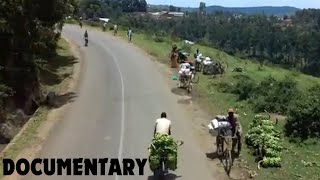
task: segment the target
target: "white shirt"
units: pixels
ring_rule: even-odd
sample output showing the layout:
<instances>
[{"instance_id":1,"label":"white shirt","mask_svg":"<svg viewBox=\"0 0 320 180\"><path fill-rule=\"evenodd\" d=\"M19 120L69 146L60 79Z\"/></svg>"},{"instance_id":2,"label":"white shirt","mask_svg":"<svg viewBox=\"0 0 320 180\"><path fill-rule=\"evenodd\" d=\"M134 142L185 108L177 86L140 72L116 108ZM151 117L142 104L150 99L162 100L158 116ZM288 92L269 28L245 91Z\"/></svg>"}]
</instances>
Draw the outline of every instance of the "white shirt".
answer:
<instances>
[{"instance_id":1,"label":"white shirt","mask_svg":"<svg viewBox=\"0 0 320 180\"><path fill-rule=\"evenodd\" d=\"M165 134L169 134L169 130L171 126L171 121L165 118L159 118L161 119L157 119L156 122L156 133Z\"/></svg>"},{"instance_id":2,"label":"white shirt","mask_svg":"<svg viewBox=\"0 0 320 180\"><path fill-rule=\"evenodd\" d=\"M180 70L189 69L190 69L190 64L188 63L182 63L180 66Z\"/></svg>"}]
</instances>

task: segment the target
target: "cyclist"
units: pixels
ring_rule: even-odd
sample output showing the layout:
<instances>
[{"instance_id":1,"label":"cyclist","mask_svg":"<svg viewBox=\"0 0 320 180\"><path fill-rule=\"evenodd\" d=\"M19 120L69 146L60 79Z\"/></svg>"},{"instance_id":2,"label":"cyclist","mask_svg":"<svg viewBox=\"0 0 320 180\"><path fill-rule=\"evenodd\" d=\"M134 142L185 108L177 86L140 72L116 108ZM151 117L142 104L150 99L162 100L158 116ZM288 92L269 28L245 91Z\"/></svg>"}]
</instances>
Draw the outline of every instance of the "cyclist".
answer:
<instances>
[{"instance_id":1,"label":"cyclist","mask_svg":"<svg viewBox=\"0 0 320 180\"><path fill-rule=\"evenodd\" d=\"M164 134L171 135L171 122L168 118L167 120L167 116L165 112L162 112L161 114L161 118L156 120L155 128L154 129L154 137L155 135L155 134L159 133L160 134Z\"/></svg>"},{"instance_id":2,"label":"cyclist","mask_svg":"<svg viewBox=\"0 0 320 180\"><path fill-rule=\"evenodd\" d=\"M133 29L129 28L128 33L128 39L130 43L132 39L132 30Z\"/></svg>"},{"instance_id":3,"label":"cyclist","mask_svg":"<svg viewBox=\"0 0 320 180\"><path fill-rule=\"evenodd\" d=\"M88 43L88 34L87 29L84 34L85 41L85 45L89 44Z\"/></svg>"}]
</instances>

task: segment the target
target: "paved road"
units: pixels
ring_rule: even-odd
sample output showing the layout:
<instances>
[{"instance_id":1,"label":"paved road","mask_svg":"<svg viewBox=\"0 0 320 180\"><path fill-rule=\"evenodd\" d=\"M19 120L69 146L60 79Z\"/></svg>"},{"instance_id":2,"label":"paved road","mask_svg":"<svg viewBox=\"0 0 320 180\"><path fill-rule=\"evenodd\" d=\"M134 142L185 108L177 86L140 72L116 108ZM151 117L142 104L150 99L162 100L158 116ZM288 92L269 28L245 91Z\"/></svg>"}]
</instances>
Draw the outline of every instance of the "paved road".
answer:
<instances>
[{"instance_id":1,"label":"paved road","mask_svg":"<svg viewBox=\"0 0 320 180\"><path fill-rule=\"evenodd\" d=\"M146 158L148 154L147 148L150 143L155 119L159 117L164 110L173 121L173 131L175 139L182 139L186 143L179 149L178 170L166 178L168 179L199 180L210 180L214 179L210 170L207 166L205 154L199 148L191 132L191 128L184 111L177 103L165 78L152 62L142 52L138 51L128 43L97 31L89 30L89 47L83 47L83 29L69 25L64 27L63 35L81 47L83 58L86 63L82 81L78 95L65 119L57 125L45 144L41 157L71 157L100 158L104 157L123 158ZM153 179L147 163L144 176L126 177L128 176L114 177L107 176L103 177L94 176L90 177L29 177L25 179L91 179L140 180Z\"/></svg>"}]
</instances>

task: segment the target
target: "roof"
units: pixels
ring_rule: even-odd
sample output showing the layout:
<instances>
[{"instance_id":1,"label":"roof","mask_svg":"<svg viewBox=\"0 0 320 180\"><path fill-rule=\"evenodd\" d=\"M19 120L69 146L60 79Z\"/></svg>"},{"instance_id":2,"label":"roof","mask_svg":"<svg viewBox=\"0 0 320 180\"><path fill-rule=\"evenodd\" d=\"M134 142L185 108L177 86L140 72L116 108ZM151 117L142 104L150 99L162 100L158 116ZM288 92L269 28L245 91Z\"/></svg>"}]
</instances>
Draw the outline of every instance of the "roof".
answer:
<instances>
[{"instance_id":1,"label":"roof","mask_svg":"<svg viewBox=\"0 0 320 180\"><path fill-rule=\"evenodd\" d=\"M103 21L108 22L111 20L107 18L99 18L99 20Z\"/></svg>"}]
</instances>

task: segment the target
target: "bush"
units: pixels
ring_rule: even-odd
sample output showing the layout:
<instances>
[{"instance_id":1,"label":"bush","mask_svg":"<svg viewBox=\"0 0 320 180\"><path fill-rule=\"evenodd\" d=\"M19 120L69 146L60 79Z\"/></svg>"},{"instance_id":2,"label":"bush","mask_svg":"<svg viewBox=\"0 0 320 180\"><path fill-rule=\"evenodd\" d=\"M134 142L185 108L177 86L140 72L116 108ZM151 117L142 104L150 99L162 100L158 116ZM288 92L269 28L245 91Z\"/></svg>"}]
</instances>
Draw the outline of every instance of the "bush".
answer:
<instances>
[{"instance_id":1,"label":"bush","mask_svg":"<svg viewBox=\"0 0 320 180\"><path fill-rule=\"evenodd\" d=\"M182 45L182 49L186 52L191 53L191 49L192 49L191 45L189 45L185 43Z\"/></svg>"},{"instance_id":2,"label":"bush","mask_svg":"<svg viewBox=\"0 0 320 180\"><path fill-rule=\"evenodd\" d=\"M287 77L280 81L275 80L274 78L270 76L264 80L255 88L254 92L250 101L253 105L255 112L261 112L265 110L269 111L269 112L285 114L288 112L289 105L294 101L295 97L300 94L300 93L297 87L297 82L292 79L293 78Z\"/></svg>"},{"instance_id":3,"label":"bush","mask_svg":"<svg viewBox=\"0 0 320 180\"><path fill-rule=\"evenodd\" d=\"M93 21L83 21L90 26L94 27L98 27L101 26L101 23Z\"/></svg>"},{"instance_id":4,"label":"bush","mask_svg":"<svg viewBox=\"0 0 320 180\"><path fill-rule=\"evenodd\" d=\"M165 42L165 38L160 36L155 36L155 35L152 37L155 42L160 43Z\"/></svg>"},{"instance_id":5,"label":"bush","mask_svg":"<svg viewBox=\"0 0 320 180\"><path fill-rule=\"evenodd\" d=\"M256 88L256 83L253 79L246 75L240 74L242 75L238 75L234 76L235 80L236 78L238 83L232 88L231 89L231 93L236 94L239 96L239 100L246 100L252 97Z\"/></svg>"},{"instance_id":6,"label":"bush","mask_svg":"<svg viewBox=\"0 0 320 180\"><path fill-rule=\"evenodd\" d=\"M301 95L294 101L290 107L288 114L288 120L285 126L286 135L295 138L299 138L303 141L309 138L319 138L320 136L320 93L319 88L320 90L320 85L316 85L311 88L305 93Z\"/></svg>"},{"instance_id":7,"label":"bush","mask_svg":"<svg viewBox=\"0 0 320 180\"><path fill-rule=\"evenodd\" d=\"M246 75L241 74L234 76L234 82L237 82L233 85L225 84L219 84L218 88L223 92L238 95L238 99L241 101L246 100L253 106L253 110L257 113L262 112L265 110L275 113L287 114L289 106L292 102L300 93L297 87L297 83L291 78L287 77L283 80L279 81L270 76L266 78L262 81L258 83L250 77Z\"/></svg>"}]
</instances>

